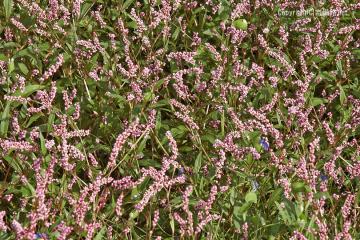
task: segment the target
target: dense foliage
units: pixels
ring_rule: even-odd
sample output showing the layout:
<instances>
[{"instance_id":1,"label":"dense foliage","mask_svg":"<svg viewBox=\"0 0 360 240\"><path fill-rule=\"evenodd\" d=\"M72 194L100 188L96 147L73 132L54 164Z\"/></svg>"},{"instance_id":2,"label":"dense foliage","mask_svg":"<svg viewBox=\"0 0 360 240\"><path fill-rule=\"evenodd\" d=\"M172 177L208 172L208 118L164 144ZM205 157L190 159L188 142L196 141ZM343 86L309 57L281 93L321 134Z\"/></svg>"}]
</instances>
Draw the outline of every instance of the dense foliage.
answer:
<instances>
[{"instance_id":1,"label":"dense foliage","mask_svg":"<svg viewBox=\"0 0 360 240\"><path fill-rule=\"evenodd\" d=\"M206 0L147 0L137 2L133 0L3 0L0 12L0 239L299 239L360 239L360 181L360 86L359 81L360 37L360 4L355 0L305 1L269 0Z\"/></svg>"}]
</instances>

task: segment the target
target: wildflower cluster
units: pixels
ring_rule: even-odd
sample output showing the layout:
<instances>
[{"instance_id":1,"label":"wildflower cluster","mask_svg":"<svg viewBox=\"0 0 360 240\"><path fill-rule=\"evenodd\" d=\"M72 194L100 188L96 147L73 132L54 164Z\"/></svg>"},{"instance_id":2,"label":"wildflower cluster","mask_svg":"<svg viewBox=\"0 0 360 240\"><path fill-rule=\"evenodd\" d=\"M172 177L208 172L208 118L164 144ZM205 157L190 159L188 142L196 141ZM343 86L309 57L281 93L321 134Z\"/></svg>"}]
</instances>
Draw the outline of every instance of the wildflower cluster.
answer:
<instances>
[{"instance_id":1,"label":"wildflower cluster","mask_svg":"<svg viewBox=\"0 0 360 240\"><path fill-rule=\"evenodd\" d=\"M355 1L237 1L229 0L199 1L195 0L103 1L84 0L60 1L4 0L0 10L0 239L282 239L360 239L359 205L360 151L359 18L360 4ZM306 11L307 8L315 12L331 12L340 14L278 14Z\"/></svg>"}]
</instances>

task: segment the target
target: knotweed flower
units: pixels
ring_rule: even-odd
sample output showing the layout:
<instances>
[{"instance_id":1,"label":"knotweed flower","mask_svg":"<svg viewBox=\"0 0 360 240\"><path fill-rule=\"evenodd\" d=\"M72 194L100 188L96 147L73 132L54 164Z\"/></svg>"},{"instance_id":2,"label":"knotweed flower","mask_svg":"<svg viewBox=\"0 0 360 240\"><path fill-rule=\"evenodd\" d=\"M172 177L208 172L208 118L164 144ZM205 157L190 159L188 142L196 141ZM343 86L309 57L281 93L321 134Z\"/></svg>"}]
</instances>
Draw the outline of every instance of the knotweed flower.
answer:
<instances>
[{"instance_id":1,"label":"knotweed flower","mask_svg":"<svg viewBox=\"0 0 360 240\"><path fill-rule=\"evenodd\" d=\"M6 232L8 228L5 223L4 220L4 216L5 218L6 213L5 211L1 211L0 214L0 230Z\"/></svg>"},{"instance_id":2,"label":"knotweed flower","mask_svg":"<svg viewBox=\"0 0 360 240\"><path fill-rule=\"evenodd\" d=\"M10 20L13 25L21 31L26 33L27 31L28 33L28 29L20 22L16 19L15 18L11 18Z\"/></svg>"},{"instance_id":3,"label":"knotweed flower","mask_svg":"<svg viewBox=\"0 0 360 240\"><path fill-rule=\"evenodd\" d=\"M128 137L130 137L136 129L139 123L139 119L137 118L123 133L118 136L115 143L109 159L108 166L110 168L114 167L116 164L115 162L120 150L122 149Z\"/></svg>"},{"instance_id":4,"label":"knotweed flower","mask_svg":"<svg viewBox=\"0 0 360 240\"><path fill-rule=\"evenodd\" d=\"M38 81L42 82L46 80L55 74L58 70L63 64L64 62L64 58L62 54L60 54L57 58L56 63L49 68Z\"/></svg>"}]
</instances>

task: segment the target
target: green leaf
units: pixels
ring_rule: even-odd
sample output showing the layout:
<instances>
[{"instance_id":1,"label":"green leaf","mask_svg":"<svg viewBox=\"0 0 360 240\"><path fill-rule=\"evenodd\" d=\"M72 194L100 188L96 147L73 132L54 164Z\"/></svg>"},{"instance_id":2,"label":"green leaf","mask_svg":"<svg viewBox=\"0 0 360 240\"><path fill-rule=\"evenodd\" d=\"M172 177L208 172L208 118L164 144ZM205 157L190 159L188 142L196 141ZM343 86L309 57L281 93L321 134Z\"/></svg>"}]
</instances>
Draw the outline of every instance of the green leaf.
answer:
<instances>
[{"instance_id":1,"label":"green leaf","mask_svg":"<svg viewBox=\"0 0 360 240\"><path fill-rule=\"evenodd\" d=\"M137 25L135 21L130 21L132 22L127 22L127 27L134 29L137 29Z\"/></svg>"},{"instance_id":2,"label":"green leaf","mask_svg":"<svg viewBox=\"0 0 360 240\"><path fill-rule=\"evenodd\" d=\"M3 0L3 4L5 12L5 17L7 21L8 21L12 13L13 7L13 0Z\"/></svg>"},{"instance_id":3,"label":"green leaf","mask_svg":"<svg viewBox=\"0 0 360 240\"><path fill-rule=\"evenodd\" d=\"M10 107L11 103L9 102L7 102L6 106L1 116L0 122L1 120L0 127L0 136L2 137L6 137L8 129L9 124L10 112Z\"/></svg>"},{"instance_id":4,"label":"green leaf","mask_svg":"<svg viewBox=\"0 0 360 240\"><path fill-rule=\"evenodd\" d=\"M106 228L104 227L101 228L101 229L96 235L94 239L95 240L100 240L106 238L104 236Z\"/></svg>"},{"instance_id":5,"label":"green leaf","mask_svg":"<svg viewBox=\"0 0 360 240\"><path fill-rule=\"evenodd\" d=\"M4 61L8 61L6 60L8 59L6 55L2 54L0 54L0 60Z\"/></svg>"},{"instance_id":6,"label":"green leaf","mask_svg":"<svg viewBox=\"0 0 360 240\"><path fill-rule=\"evenodd\" d=\"M325 71L321 71L319 74L319 76L323 78L323 79L327 79L331 81L336 81L336 77L331 73Z\"/></svg>"},{"instance_id":7,"label":"green leaf","mask_svg":"<svg viewBox=\"0 0 360 240\"><path fill-rule=\"evenodd\" d=\"M236 29L247 30L248 24L246 20L244 19L238 19L234 21L233 24L233 25Z\"/></svg>"},{"instance_id":8,"label":"green leaf","mask_svg":"<svg viewBox=\"0 0 360 240\"><path fill-rule=\"evenodd\" d=\"M175 223L174 219L171 214L169 214L170 222L171 229L173 234L174 234L175 230Z\"/></svg>"},{"instance_id":9,"label":"green leaf","mask_svg":"<svg viewBox=\"0 0 360 240\"><path fill-rule=\"evenodd\" d=\"M125 10L135 1L133 0L126 0L123 5L123 9Z\"/></svg>"},{"instance_id":10,"label":"green leaf","mask_svg":"<svg viewBox=\"0 0 360 240\"><path fill-rule=\"evenodd\" d=\"M142 167L154 167L161 168L162 165L157 161L153 159L142 159L138 161L139 166Z\"/></svg>"},{"instance_id":11,"label":"green leaf","mask_svg":"<svg viewBox=\"0 0 360 240\"><path fill-rule=\"evenodd\" d=\"M234 188L231 188L230 191L230 201L231 205L234 205L235 203L236 197Z\"/></svg>"},{"instance_id":12,"label":"green leaf","mask_svg":"<svg viewBox=\"0 0 360 240\"><path fill-rule=\"evenodd\" d=\"M32 123L33 123L42 116L43 116L43 113L37 113L33 115L32 115L28 121L26 125L26 128L30 127Z\"/></svg>"},{"instance_id":13,"label":"green leaf","mask_svg":"<svg viewBox=\"0 0 360 240\"><path fill-rule=\"evenodd\" d=\"M224 137L225 135L225 111L222 111L221 120L221 136Z\"/></svg>"},{"instance_id":14,"label":"green leaf","mask_svg":"<svg viewBox=\"0 0 360 240\"><path fill-rule=\"evenodd\" d=\"M81 9L80 18L81 19L89 12L92 7L93 7L94 3L85 3L81 5Z\"/></svg>"},{"instance_id":15,"label":"green leaf","mask_svg":"<svg viewBox=\"0 0 360 240\"><path fill-rule=\"evenodd\" d=\"M187 128L185 126L181 125L176 128L172 128L171 131L171 132L174 137L180 138L188 132Z\"/></svg>"},{"instance_id":16,"label":"green leaf","mask_svg":"<svg viewBox=\"0 0 360 240\"><path fill-rule=\"evenodd\" d=\"M131 192L131 199L134 200L138 198L139 197L139 193L138 188L133 188Z\"/></svg>"},{"instance_id":17,"label":"green leaf","mask_svg":"<svg viewBox=\"0 0 360 240\"><path fill-rule=\"evenodd\" d=\"M45 146L45 140L41 132L40 133L40 142L41 152L43 156L45 156L47 152L47 150Z\"/></svg>"},{"instance_id":18,"label":"green leaf","mask_svg":"<svg viewBox=\"0 0 360 240\"><path fill-rule=\"evenodd\" d=\"M155 94L151 92L147 92L144 94L144 98L145 102L148 102L152 100L155 96Z\"/></svg>"},{"instance_id":19,"label":"green leaf","mask_svg":"<svg viewBox=\"0 0 360 240\"><path fill-rule=\"evenodd\" d=\"M53 113L52 112L49 116L47 126L47 132L51 132L51 130L52 130L55 118L55 114Z\"/></svg>"},{"instance_id":20,"label":"green leaf","mask_svg":"<svg viewBox=\"0 0 360 240\"><path fill-rule=\"evenodd\" d=\"M252 203L248 202L244 203L241 207L239 206L235 206L233 211L233 215L238 218L240 218L242 214L243 214L251 207Z\"/></svg>"},{"instance_id":21,"label":"green leaf","mask_svg":"<svg viewBox=\"0 0 360 240\"><path fill-rule=\"evenodd\" d=\"M250 192L248 193L247 193L245 197L245 201L251 203L249 202L257 203L257 196L255 192Z\"/></svg>"},{"instance_id":22,"label":"green leaf","mask_svg":"<svg viewBox=\"0 0 360 240\"><path fill-rule=\"evenodd\" d=\"M209 29L208 29L204 31L203 32L204 35L213 36L214 35L212 31Z\"/></svg>"},{"instance_id":23,"label":"green leaf","mask_svg":"<svg viewBox=\"0 0 360 240\"><path fill-rule=\"evenodd\" d=\"M27 67L24 63L19 63L18 66L22 73L26 74L24 75L28 74L29 71Z\"/></svg>"},{"instance_id":24,"label":"green leaf","mask_svg":"<svg viewBox=\"0 0 360 240\"><path fill-rule=\"evenodd\" d=\"M311 99L311 104L310 102L311 106L312 106L314 107L327 102L327 99L314 97L314 98Z\"/></svg>"},{"instance_id":25,"label":"green leaf","mask_svg":"<svg viewBox=\"0 0 360 240\"><path fill-rule=\"evenodd\" d=\"M22 187L21 186L20 191L23 197L28 197L32 196L31 192L28 188L24 187Z\"/></svg>"},{"instance_id":26,"label":"green leaf","mask_svg":"<svg viewBox=\"0 0 360 240\"><path fill-rule=\"evenodd\" d=\"M283 205L276 202L276 205L278 209L280 215L284 222L288 224L292 222L292 219L287 209L283 207Z\"/></svg>"},{"instance_id":27,"label":"green leaf","mask_svg":"<svg viewBox=\"0 0 360 240\"><path fill-rule=\"evenodd\" d=\"M241 229L241 225L242 227L240 219L236 217L233 218L233 223L235 227L235 228L240 229Z\"/></svg>"},{"instance_id":28,"label":"green leaf","mask_svg":"<svg viewBox=\"0 0 360 240\"><path fill-rule=\"evenodd\" d=\"M202 152L199 152L198 156L196 158L194 166L194 172L197 173L199 172L201 167L202 161Z\"/></svg>"},{"instance_id":29,"label":"green leaf","mask_svg":"<svg viewBox=\"0 0 360 240\"><path fill-rule=\"evenodd\" d=\"M15 69L14 58L12 58L9 60L8 67L8 75L12 73Z\"/></svg>"},{"instance_id":30,"label":"green leaf","mask_svg":"<svg viewBox=\"0 0 360 240\"><path fill-rule=\"evenodd\" d=\"M25 87L24 91L20 92L19 90L14 93L15 96L27 97L33 93L39 90L41 90L45 88L46 87L42 85L38 85L34 84L36 85L29 85Z\"/></svg>"},{"instance_id":31,"label":"green leaf","mask_svg":"<svg viewBox=\"0 0 360 240\"><path fill-rule=\"evenodd\" d=\"M305 184L302 182L296 182L292 184L292 189L293 187L294 192L301 192L305 191Z\"/></svg>"},{"instance_id":32,"label":"green leaf","mask_svg":"<svg viewBox=\"0 0 360 240\"><path fill-rule=\"evenodd\" d=\"M339 85L340 93L340 101L341 105L343 105L345 101L346 97L345 91L344 90L341 85Z\"/></svg>"},{"instance_id":33,"label":"green leaf","mask_svg":"<svg viewBox=\"0 0 360 240\"><path fill-rule=\"evenodd\" d=\"M180 32L180 27L177 27L174 32L172 36L172 39L176 40L177 39Z\"/></svg>"},{"instance_id":34,"label":"green leaf","mask_svg":"<svg viewBox=\"0 0 360 240\"><path fill-rule=\"evenodd\" d=\"M336 64L337 69L341 76L344 76L344 74L341 61L337 61Z\"/></svg>"},{"instance_id":35,"label":"green leaf","mask_svg":"<svg viewBox=\"0 0 360 240\"><path fill-rule=\"evenodd\" d=\"M206 141L212 144L215 142L216 138L216 137L210 134L206 134L202 136L201 135L201 140L205 142Z\"/></svg>"},{"instance_id":36,"label":"green leaf","mask_svg":"<svg viewBox=\"0 0 360 240\"><path fill-rule=\"evenodd\" d=\"M129 214L130 219L134 219L138 217L139 213L139 212L135 210L133 211Z\"/></svg>"},{"instance_id":37,"label":"green leaf","mask_svg":"<svg viewBox=\"0 0 360 240\"><path fill-rule=\"evenodd\" d=\"M159 131L160 130L162 126L161 119L161 112L160 110L157 114L156 119L156 128L155 126L156 131Z\"/></svg>"},{"instance_id":38,"label":"green leaf","mask_svg":"<svg viewBox=\"0 0 360 240\"><path fill-rule=\"evenodd\" d=\"M3 159L5 159L12 168L16 171L20 173L22 171L21 166L14 157L6 156L4 156Z\"/></svg>"},{"instance_id":39,"label":"green leaf","mask_svg":"<svg viewBox=\"0 0 360 240\"><path fill-rule=\"evenodd\" d=\"M137 148L137 152L138 154L143 153L143 151L146 145L146 143L148 139L147 137L144 137L139 145L138 150Z\"/></svg>"}]
</instances>

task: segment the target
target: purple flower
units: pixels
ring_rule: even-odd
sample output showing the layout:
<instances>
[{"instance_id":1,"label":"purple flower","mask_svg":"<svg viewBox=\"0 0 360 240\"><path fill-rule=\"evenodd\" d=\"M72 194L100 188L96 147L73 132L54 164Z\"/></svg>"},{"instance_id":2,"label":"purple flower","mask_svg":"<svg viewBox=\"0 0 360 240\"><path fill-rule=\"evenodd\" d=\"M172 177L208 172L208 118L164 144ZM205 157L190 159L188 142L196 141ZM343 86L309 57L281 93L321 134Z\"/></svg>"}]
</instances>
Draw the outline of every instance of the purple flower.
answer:
<instances>
[{"instance_id":1,"label":"purple flower","mask_svg":"<svg viewBox=\"0 0 360 240\"><path fill-rule=\"evenodd\" d=\"M36 233L35 235L35 239L38 240L44 240L48 239L47 235L43 233Z\"/></svg>"},{"instance_id":2,"label":"purple flower","mask_svg":"<svg viewBox=\"0 0 360 240\"><path fill-rule=\"evenodd\" d=\"M182 167L178 169L178 176L182 176L183 175L185 171L183 167Z\"/></svg>"},{"instance_id":3,"label":"purple flower","mask_svg":"<svg viewBox=\"0 0 360 240\"><path fill-rule=\"evenodd\" d=\"M261 138L259 142L266 151L270 150L269 149L269 144L265 139Z\"/></svg>"},{"instance_id":4,"label":"purple flower","mask_svg":"<svg viewBox=\"0 0 360 240\"><path fill-rule=\"evenodd\" d=\"M321 174L320 177L321 181L325 181L328 180L328 176L327 176L323 174Z\"/></svg>"}]
</instances>

